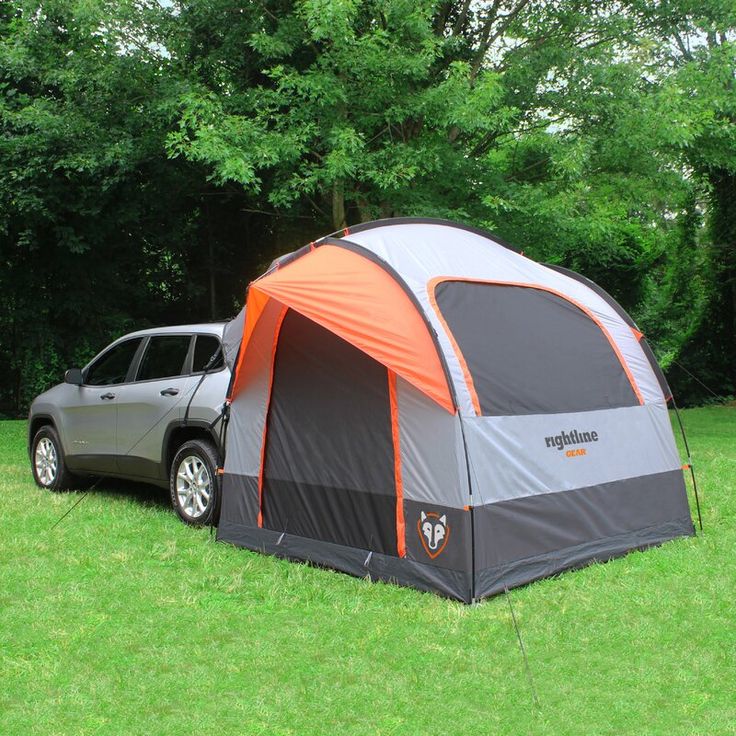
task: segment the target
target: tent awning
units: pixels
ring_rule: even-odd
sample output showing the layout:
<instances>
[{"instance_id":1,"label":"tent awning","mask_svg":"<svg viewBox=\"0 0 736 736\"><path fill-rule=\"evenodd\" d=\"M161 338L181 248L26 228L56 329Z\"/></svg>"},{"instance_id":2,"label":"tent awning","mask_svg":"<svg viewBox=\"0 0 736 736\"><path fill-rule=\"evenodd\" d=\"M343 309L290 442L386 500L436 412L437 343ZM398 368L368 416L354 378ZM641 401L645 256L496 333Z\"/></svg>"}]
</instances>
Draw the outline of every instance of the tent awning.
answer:
<instances>
[{"instance_id":1,"label":"tent awning","mask_svg":"<svg viewBox=\"0 0 736 736\"><path fill-rule=\"evenodd\" d=\"M249 289L241 355L236 371L233 395L240 389L240 364L247 359L250 338L263 310L270 299L298 312L361 350L413 385L450 412L455 413L454 404L441 361L427 325L414 303L395 279L379 265L359 254L337 245L324 245L252 283Z\"/></svg>"}]
</instances>

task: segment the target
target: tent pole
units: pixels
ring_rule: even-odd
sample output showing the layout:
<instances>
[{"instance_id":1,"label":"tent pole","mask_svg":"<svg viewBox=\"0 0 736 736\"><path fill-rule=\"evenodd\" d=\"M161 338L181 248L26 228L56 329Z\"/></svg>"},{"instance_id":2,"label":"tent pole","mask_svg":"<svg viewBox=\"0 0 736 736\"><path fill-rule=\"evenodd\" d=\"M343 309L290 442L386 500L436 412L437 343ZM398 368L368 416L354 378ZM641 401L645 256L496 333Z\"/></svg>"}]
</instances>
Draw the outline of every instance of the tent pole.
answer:
<instances>
[{"instance_id":1,"label":"tent pole","mask_svg":"<svg viewBox=\"0 0 736 736\"><path fill-rule=\"evenodd\" d=\"M474 509L469 459L462 416L458 404L456 394L453 398L457 407L457 414L460 427L461 436L465 461L468 489L470 521L471 553L471 573L470 596L470 604L476 603L475 590L475 572L476 568L475 561L475 544L474 521ZM453 386L453 395L455 393Z\"/></svg>"},{"instance_id":2,"label":"tent pole","mask_svg":"<svg viewBox=\"0 0 736 736\"><path fill-rule=\"evenodd\" d=\"M681 432L688 460L688 466L690 470L693 486L697 512L699 528L702 532L703 528L702 519L698 490L689 446L680 413L674 398L674 395L670 394L670 399L676 415Z\"/></svg>"}]
</instances>

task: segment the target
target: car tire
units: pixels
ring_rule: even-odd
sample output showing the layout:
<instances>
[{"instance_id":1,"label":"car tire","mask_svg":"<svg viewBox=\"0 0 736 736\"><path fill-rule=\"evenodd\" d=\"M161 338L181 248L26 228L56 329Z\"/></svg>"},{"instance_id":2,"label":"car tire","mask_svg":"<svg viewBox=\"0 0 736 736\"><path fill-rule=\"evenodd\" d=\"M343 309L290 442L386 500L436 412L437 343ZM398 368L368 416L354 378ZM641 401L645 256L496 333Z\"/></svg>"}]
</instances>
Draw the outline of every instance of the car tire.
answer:
<instances>
[{"instance_id":1,"label":"car tire","mask_svg":"<svg viewBox=\"0 0 736 736\"><path fill-rule=\"evenodd\" d=\"M169 476L170 493L172 506L181 520L190 525L199 526L216 524L219 516L220 498L220 484L217 476L218 458L216 447L212 442L202 439L186 441L178 450L171 465Z\"/></svg>"},{"instance_id":2,"label":"car tire","mask_svg":"<svg viewBox=\"0 0 736 736\"><path fill-rule=\"evenodd\" d=\"M40 488L56 492L70 489L74 484L76 479L74 475L70 473L66 465L64 452L57 432L53 426L45 425L37 431L32 442L31 455L31 464L34 481Z\"/></svg>"}]
</instances>

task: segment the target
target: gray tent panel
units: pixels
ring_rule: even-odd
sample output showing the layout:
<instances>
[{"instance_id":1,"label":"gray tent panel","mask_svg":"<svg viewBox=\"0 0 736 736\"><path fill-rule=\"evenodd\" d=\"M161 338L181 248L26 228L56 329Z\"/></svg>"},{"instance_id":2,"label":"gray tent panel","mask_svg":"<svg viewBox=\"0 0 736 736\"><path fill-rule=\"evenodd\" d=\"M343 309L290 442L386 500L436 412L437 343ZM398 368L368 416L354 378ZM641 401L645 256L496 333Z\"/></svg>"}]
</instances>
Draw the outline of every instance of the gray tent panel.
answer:
<instances>
[{"instance_id":1,"label":"gray tent panel","mask_svg":"<svg viewBox=\"0 0 736 736\"><path fill-rule=\"evenodd\" d=\"M230 519L234 524L249 526L257 526L259 503L258 477L231 473L223 475L222 488L222 496L221 519Z\"/></svg>"},{"instance_id":2,"label":"gray tent panel","mask_svg":"<svg viewBox=\"0 0 736 736\"><path fill-rule=\"evenodd\" d=\"M675 522L692 533L693 529L686 498L682 471L675 470L667 472L622 480L585 488L528 496L478 507L475 511L476 535L476 565L480 570L550 553L597 539L620 536Z\"/></svg>"},{"instance_id":3,"label":"gray tent panel","mask_svg":"<svg viewBox=\"0 0 736 736\"><path fill-rule=\"evenodd\" d=\"M245 319L245 308L242 308L238 315L225 325L222 341L225 362L228 368L232 371L235 365L243 334Z\"/></svg>"},{"instance_id":4,"label":"gray tent panel","mask_svg":"<svg viewBox=\"0 0 736 736\"><path fill-rule=\"evenodd\" d=\"M474 578L474 589L476 598L482 598L504 592L506 589L522 585L569 570L585 566L593 562L605 562L637 549L645 549L684 536L694 535L692 524L689 520L667 522L615 536L605 537L584 542L578 545L476 571Z\"/></svg>"}]
</instances>

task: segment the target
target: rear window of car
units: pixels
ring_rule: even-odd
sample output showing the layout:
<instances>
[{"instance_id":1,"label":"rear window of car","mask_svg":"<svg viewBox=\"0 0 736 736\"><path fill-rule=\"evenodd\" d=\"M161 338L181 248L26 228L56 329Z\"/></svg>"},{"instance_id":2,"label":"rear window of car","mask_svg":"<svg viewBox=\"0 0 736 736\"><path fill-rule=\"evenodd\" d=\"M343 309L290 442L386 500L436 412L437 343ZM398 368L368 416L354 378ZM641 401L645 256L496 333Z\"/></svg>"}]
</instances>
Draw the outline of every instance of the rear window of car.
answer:
<instances>
[{"instance_id":1,"label":"rear window of car","mask_svg":"<svg viewBox=\"0 0 736 736\"><path fill-rule=\"evenodd\" d=\"M180 376L183 372L191 340L191 336L172 335L168 336L155 336L150 339L139 368L136 380L141 381Z\"/></svg>"},{"instance_id":2,"label":"rear window of car","mask_svg":"<svg viewBox=\"0 0 736 736\"><path fill-rule=\"evenodd\" d=\"M192 368L192 372L196 373L204 371L209 363L209 371L217 370L223 366L223 357L220 342L214 335L197 335L195 338L195 344Z\"/></svg>"}]
</instances>

